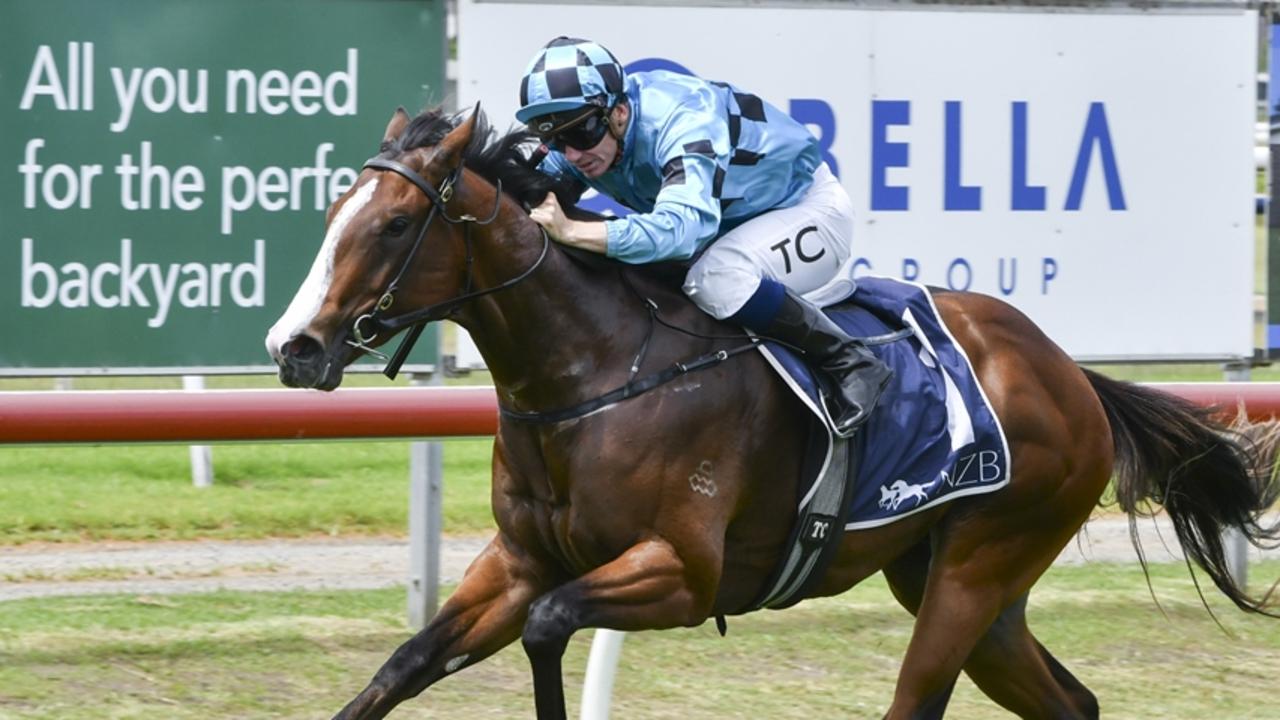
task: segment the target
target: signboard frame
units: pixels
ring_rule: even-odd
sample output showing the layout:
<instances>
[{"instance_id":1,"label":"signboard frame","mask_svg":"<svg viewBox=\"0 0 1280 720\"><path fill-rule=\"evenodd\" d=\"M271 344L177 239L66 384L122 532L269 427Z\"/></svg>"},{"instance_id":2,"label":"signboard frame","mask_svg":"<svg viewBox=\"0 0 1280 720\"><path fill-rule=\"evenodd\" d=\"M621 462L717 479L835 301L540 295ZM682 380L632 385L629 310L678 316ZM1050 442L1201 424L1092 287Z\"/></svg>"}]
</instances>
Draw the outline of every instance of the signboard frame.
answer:
<instances>
[{"instance_id":1,"label":"signboard frame","mask_svg":"<svg viewBox=\"0 0 1280 720\"><path fill-rule=\"evenodd\" d=\"M414 111L452 99L445 81L449 50L446 0L17 0L6 5L0 37L0 114L7 132L0 139L0 273L0 337L0 377L51 376L239 374L275 372L262 344L267 328L283 312L310 266L323 236L324 210L352 181L366 158L376 153L384 124L398 105ZM431 326L404 368L406 372L432 372L437 364L441 332ZM351 365L350 372L378 372L382 364L369 359Z\"/></svg>"},{"instance_id":2,"label":"signboard frame","mask_svg":"<svg viewBox=\"0 0 1280 720\"><path fill-rule=\"evenodd\" d=\"M630 69L682 70L741 85L810 126L839 170L859 217L854 244L877 274L921 273L912 279L946 287L951 278L982 272L988 285L968 287L1014 302L1080 362L1233 362L1254 357L1253 137L1259 5L1247 2L950 3L781 1L742 5L718 2L532 3L521 0L459 0L460 25L486 28L485 35L459 39L459 99L463 105L479 101L498 120L514 111L519 74L538 46L557 34L588 37L606 44ZM1010 257L1035 284L1057 285L1074 272L1075 295L1044 299L1000 292ZM935 247L928 256L907 245L928 234L955 237L961 248L948 257ZM737 55L705 37L708 26L723 36L760 38ZM895 206L899 194L874 195L875 184L910 190L910 205ZM1215 63L1187 55L1189 48L1212 46ZM1146 246L1145 250L1113 253L1106 245ZM909 151L910 162L896 160L885 149ZM969 250L991 239L1000 250ZM966 207L980 187L980 208ZM1182 66L1204 68L1196 77Z\"/></svg>"}]
</instances>

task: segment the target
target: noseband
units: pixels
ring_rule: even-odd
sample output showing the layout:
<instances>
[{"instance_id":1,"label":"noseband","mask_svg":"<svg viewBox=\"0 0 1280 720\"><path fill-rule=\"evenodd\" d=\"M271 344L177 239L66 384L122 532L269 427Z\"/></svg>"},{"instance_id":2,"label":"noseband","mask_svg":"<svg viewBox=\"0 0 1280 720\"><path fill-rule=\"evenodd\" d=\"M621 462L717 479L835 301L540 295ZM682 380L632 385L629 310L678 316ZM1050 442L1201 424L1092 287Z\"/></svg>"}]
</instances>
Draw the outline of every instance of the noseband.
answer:
<instances>
[{"instance_id":1,"label":"noseband","mask_svg":"<svg viewBox=\"0 0 1280 720\"><path fill-rule=\"evenodd\" d=\"M348 345L388 362L383 374L394 380L426 324L443 319L467 301L514 286L532 274L546 258L550 241L544 229L542 251L533 265L516 277L488 289L473 291L473 256L470 230L472 225L486 225L494 221L498 215L502 194L501 179L497 180L493 211L483 221L469 214L452 217L444 208L454 195L454 189L463 172L462 162L443 179L438 189L433 187L413 169L397 161L376 157L368 160L362 168L396 173L418 187L431 201L432 205L415 241L398 272L371 311L357 317L351 328L352 339L345 340ZM466 278L462 294L455 298L420 309L389 317L382 316L394 305L395 293L418 253L430 225L437 215L449 224L464 226ZM393 334L405 328L411 329L390 358L368 345L382 332Z\"/></svg>"}]
</instances>

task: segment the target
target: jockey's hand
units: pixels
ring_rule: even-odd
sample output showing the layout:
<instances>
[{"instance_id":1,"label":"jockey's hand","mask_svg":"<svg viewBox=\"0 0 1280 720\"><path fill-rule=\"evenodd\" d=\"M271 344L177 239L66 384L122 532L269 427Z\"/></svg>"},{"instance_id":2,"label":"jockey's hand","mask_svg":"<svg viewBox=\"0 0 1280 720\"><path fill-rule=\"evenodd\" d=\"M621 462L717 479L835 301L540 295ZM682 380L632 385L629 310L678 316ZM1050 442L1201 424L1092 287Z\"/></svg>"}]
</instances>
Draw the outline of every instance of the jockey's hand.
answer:
<instances>
[{"instance_id":1,"label":"jockey's hand","mask_svg":"<svg viewBox=\"0 0 1280 720\"><path fill-rule=\"evenodd\" d=\"M564 213L554 193L548 193L543 202L530 210L530 217L545 230L552 239L563 244L603 254L607 248L607 231L603 222L576 221L568 218Z\"/></svg>"},{"instance_id":2,"label":"jockey's hand","mask_svg":"<svg viewBox=\"0 0 1280 720\"><path fill-rule=\"evenodd\" d=\"M548 235L554 240L568 244L567 239L572 230L571 221L565 215L554 193L549 192L541 204L533 208L530 212L530 217L547 231Z\"/></svg>"}]
</instances>

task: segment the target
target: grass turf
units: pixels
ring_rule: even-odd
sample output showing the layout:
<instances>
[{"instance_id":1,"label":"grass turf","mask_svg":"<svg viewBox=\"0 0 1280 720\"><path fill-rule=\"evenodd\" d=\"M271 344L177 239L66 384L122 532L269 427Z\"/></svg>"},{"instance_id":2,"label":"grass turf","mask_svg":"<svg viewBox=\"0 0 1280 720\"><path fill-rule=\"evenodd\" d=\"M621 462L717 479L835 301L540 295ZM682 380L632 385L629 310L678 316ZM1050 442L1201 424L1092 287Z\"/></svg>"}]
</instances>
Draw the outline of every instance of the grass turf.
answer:
<instances>
[{"instance_id":1,"label":"grass turf","mask_svg":"<svg viewBox=\"0 0 1280 720\"><path fill-rule=\"evenodd\" d=\"M353 696L408 633L403 626L403 590L355 592L234 593L176 596L114 596L46 599L0 603L0 717L17 719L186 718L326 718ZM911 627L911 618L894 603L879 576L840 596L807 602L790 610L729 619L729 637L721 639L712 626L628 635L614 692L614 716L629 718L877 718L887 706ZM1239 613L1214 596L1210 601L1228 632L1219 629L1203 609L1182 565L1154 566L1153 581L1164 614L1152 603L1140 570L1132 565L1099 565L1053 568L1032 593L1031 625L1043 643L1099 696L1105 718L1274 718L1274 692L1280 671L1280 621ZM392 714L394 718L532 716L531 682L525 658L517 643L490 659L447 679ZM962 677L947 717L963 720L1006 716ZM564 664L570 713L575 715L591 635L579 632L570 645ZM1254 578L1280 576L1280 561L1254 565Z\"/></svg>"}]
</instances>

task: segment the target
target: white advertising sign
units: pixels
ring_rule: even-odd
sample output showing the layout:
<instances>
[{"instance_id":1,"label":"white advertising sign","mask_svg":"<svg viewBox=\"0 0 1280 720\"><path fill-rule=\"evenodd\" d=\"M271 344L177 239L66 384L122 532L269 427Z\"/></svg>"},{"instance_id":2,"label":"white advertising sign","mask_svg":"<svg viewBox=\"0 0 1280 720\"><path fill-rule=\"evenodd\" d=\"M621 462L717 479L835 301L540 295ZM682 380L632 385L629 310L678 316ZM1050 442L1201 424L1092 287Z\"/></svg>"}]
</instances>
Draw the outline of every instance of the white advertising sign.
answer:
<instances>
[{"instance_id":1,"label":"white advertising sign","mask_svg":"<svg viewBox=\"0 0 1280 720\"><path fill-rule=\"evenodd\" d=\"M498 128L513 122L521 73L538 48L557 35L591 38L609 47L630 71L667 67L730 83L761 97L809 126L854 201L858 217L854 251L862 260L860 272L911 278L934 286L983 292L1016 304L1074 357L1087 360L1229 358L1253 354L1254 143L1257 13L1247 10L1094 12L998 11L961 8L857 9L829 4L756 7L527 3L460 0L459 106L481 102Z\"/></svg>"}]
</instances>

